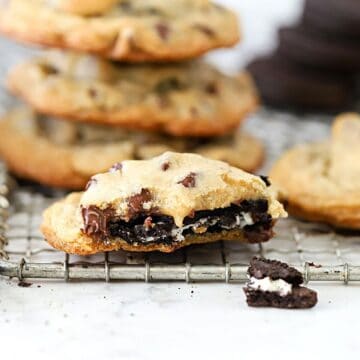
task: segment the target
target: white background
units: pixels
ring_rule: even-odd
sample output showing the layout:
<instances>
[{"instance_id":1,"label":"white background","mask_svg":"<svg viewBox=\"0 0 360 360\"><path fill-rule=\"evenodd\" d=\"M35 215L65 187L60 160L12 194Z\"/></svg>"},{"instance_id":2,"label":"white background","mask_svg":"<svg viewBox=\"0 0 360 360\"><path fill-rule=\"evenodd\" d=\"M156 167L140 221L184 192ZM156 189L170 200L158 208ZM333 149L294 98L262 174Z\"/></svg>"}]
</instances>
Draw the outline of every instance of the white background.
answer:
<instances>
[{"instance_id":1,"label":"white background","mask_svg":"<svg viewBox=\"0 0 360 360\"><path fill-rule=\"evenodd\" d=\"M360 342L360 292L358 286L330 285L318 284L311 286L319 292L319 305L311 310L297 311L247 308L241 285L209 284L186 285L181 283L165 284L121 283L72 283L68 284L52 282L34 284L28 288L17 287L17 281L0 279L0 356L16 359L28 355L32 358L71 359L159 359L257 359L263 356L267 358L312 359L359 358ZM254 53L262 52L274 46L277 25L292 22L298 14L302 2L294 0L227 0L222 2L240 11L244 30L244 41L237 49L216 54L212 58L226 70L233 71L247 62Z\"/></svg>"}]
</instances>

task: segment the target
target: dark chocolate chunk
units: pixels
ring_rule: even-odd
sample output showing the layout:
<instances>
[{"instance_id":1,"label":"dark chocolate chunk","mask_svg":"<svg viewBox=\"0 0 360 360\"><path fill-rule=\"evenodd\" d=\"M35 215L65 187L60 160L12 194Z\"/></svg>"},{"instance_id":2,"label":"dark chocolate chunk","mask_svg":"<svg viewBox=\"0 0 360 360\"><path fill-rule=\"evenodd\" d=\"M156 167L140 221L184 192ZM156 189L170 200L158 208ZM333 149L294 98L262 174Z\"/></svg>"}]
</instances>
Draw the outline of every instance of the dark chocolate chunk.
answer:
<instances>
[{"instance_id":1,"label":"dark chocolate chunk","mask_svg":"<svg viewBox=\"0 0 360 360\"><path fill-rule=\"evenodd\" d=\"M196 173L192 172L190 172L184 179L178 182L178 184L182 184L183 186L187 188L191 188L195 187L196 183Z\"/></svg>"},{"instance_id":2,"label":"dark chocolate chunk","mask_svg":"<svg viewBox=\"0 0 360 360\"><path fill-rule=\"evenodd\" d=\"M121 170L123 165L122 164L121 162L117 162L119 163L115 163L109 170L109 172L113 172Z\"/></svg>"},{"instance_id":3,"label":"dark chocolate chunk","mask_svg":"<svg viewBox=\"0 0 360 360\"><path fill-rule=\"evenodd\" d=\"M152 200L152 196L149 190L144 188L142 188L140 193L133 195L127 199L128 205L128 214L130 218L134 217L140 213L150 213L150 209L144 209L143 207L144 203L148 202Z\"/></svg>"},{"instance_id":4,"label":"dark chocolate chunk","mask_svg":"<svg viewBox=\"0 0 360 360\"><path fill-rule=\"evenodd\" d=\"M271 186L271 182L270 182L268 177L266 176L260 175L261 180L264 182L267 187Z\"/></svg>"},{"instance_id":5,"label":"dark chocolate chunk","mask_svg":"<svg viewBox=\"0 0 360 360\"><path fill-rule=\"evenodd\" d=\"M266 259L257 257L253 257L250 262L250 266L248 270L249 275L258 279L269 277L273 280L282 279L289 283L293 285L299 285L303 283L303 277L301 273L296 269L291 267L285 263L279 261Z\"/></svg>"},{"instance_id":6,"label":"dark chocolate chunk","mask_svg":"<svg viewBox=\"0 0 360 360\"><path fill-rule=\"evenodd\" d=\"M159 35L163 40L167 40L170 32L170 29L168 25L163 23L159 23L155 25L155 27Z\"/></svg>"},{"instance_id":7,"label":"dark chocolate chunk","mask_svg":"<svg viewBox=\"0 0 360 360\"><path fill-rule=\"evenodd\" d=\"M88 235L97 240L105 240L109 236L108 227L108 223L115 215L115 211L111 208L101 209L96 206L92 205L88 207L83 207L81 210L83 220L84 228L82 229L84 233Z\"/></svg>"},{"instance_id":8,"label":"dark chocolate chunk","mask_svg":"<svg viewBox=\"0 0 360 360\"><path fill-rule=\"evenodd\" d=\"M255 290L247 288L243 288L247 298L247 305L254 307L269 307L293 309L303 309L310 308L316 305L317 301L317 293L314 291L305 287L299 286L293 288L292 292L288 295L282 296L275 292L264 292L259 290Z\"/></svg>"}]
</instances>

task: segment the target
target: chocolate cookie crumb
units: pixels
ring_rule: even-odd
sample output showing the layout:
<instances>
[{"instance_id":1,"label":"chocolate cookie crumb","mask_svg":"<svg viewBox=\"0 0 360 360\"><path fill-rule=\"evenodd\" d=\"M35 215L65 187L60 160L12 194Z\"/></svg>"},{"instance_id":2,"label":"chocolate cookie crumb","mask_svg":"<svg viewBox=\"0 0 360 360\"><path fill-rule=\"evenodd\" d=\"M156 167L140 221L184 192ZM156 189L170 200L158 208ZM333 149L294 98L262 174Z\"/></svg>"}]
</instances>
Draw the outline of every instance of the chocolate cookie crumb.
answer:
<instances>
[{"instance_id":1,"label":"chocolate cookie crumb","mask_svg":"<svg viewBox=\"0 0 360 360\"><path fill-rule=\"evenodd\" d=\"M191 172L182 180L177 183L182 185L187 188L191 188L195 187L196 183L196 173L192 172Z\"/></svg>"},{"instance_id":2,"label":"chocolate cookie crumb","mask_svg":"<svg viewBox=\"0 0 360 360\"><path fill-rule=\"evenodd\" d=\"M271 183L268 177L268 176L261 175L258 177L260 177L263 182L264 182L267 187L271 186Z\"/></svg>"},{"instance_id":3,"label":"chocolate cookie crumb","mask_svg":"<svg viewBox=\"0 0 360 360\"><path fill-rule=\"evenodd\" d=\"M283 262L256 257L251 260L248 272L249 279L244 290L246 296L248 305L255 307L271 307L293 309L301 309L310 308L316 305L317 301L317 293L309 288L300 285L303 283L303 276L299 271Z\"/></svg>"},{"instance_id":4,"label":"chocolate cookie crumb","mask_svg":"<svg viewBox=\"0 0 360 360\"><path fill-rule=\"evenodd\" d=\"M26 282L22 280L18 282L18 286L20 287L24 287L26 288L32 286L32 283Z\"/></svg>"}]
</instances>

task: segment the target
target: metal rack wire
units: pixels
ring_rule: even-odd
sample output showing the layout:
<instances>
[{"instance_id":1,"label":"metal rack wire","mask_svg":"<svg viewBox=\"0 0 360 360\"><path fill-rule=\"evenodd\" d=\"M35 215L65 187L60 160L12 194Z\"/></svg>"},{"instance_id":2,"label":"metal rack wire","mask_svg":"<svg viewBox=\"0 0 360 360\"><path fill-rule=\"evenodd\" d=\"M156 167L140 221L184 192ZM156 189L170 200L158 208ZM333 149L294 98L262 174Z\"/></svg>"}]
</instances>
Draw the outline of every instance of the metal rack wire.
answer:
<instances>
[{"instance_id":1,"label":"metal rack wire","mask_svg":"<svg viewBox=\"0 0 360 360\"><path fill-rule=\"evenodd\" d=\"M327 226L299 221L291 218L280 222L276 228L277 236L269 242L261 245L250 245L227 241L188 247L171 254L151 253L147 254L139 253L118 252L85 257L69 256L50 247L44 240L39 230L42 210L64 193L47 189L35 189L31 186L14 186L7 174L5 167L0 163L0 275L25 279L97 280L184 281L190 282L201 281L244 282L247 278L246 273L249 260L253 255L260 255L284 261L293 265L303 272L306 281L333 281L345 283L360 281L360 234L338 234ZM329 130L330 118L325 117L292 115L288 113L264 110L256 114L244 127L258 136L266 143L268 160L261 171L266 174L270 165L285 149L297 143L312 141L326 137ZM9 106L11 100L4 91L0 91L0 108ZM0 64L0 76L7 71L7 66L12 61L1 59ZM17 49L6 54L15 54L20 51Z\"/></svg>"}]
</instances>

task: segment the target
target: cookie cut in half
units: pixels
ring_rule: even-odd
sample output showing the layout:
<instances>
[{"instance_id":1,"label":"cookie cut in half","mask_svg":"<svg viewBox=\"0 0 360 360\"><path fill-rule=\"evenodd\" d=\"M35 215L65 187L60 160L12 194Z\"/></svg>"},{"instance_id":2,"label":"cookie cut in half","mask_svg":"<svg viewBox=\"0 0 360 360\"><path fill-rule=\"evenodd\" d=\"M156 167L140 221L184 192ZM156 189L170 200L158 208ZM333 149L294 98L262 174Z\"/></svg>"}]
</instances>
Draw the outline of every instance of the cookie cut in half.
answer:
<instances>
[{"instance_id":1,"label":"cookie cut in half","mask_svg":"<svg viewBox=\"0 0 360 360\"><path fill-rule=\"evenodd\" d=\"M55 51L16 67L11 72L8 79L9 89L26 101L39 112L55 116L64 117L80 122L90 122L125 127L138 130L159 131L178 136L216 136L231 132L247 114L257 107L257 95L249 76L245 73L236 77L224 75L212 66L201 61L162 65L149 64L143 65L121 65L87 55L66 54Z\"/></svg>"},{"instance_id":2,"label":"cookie cut in half","mask_svg":"<svg viewBox=\"0 0 360 360\"><path fill-rule=\"evenodd\" d=\"M42 184L77 190L83 189L91 176L105 171L116 162L124 160L141 159L148 159L168 151L187 152L195 152L213 159L225 161L232 165L251 172L255 171L261 164L264 157L264 148L260 140L238 130L234 134L213 138L177 137L161 134L137 131L133 131L99 125L83 124L65 121L37 114L27 108L19 108L7 114L0 120L0 131L2 138L0 145L0 157L7 162L9 169L15 174L22 178L33 180Z\"/></svg>"},{"instance_id":3,"label":"cookie cut in half","mask_svg":"<svg viewBox=\"0 0 360 360\"><path fill-rule=\"evenodd\" d=\"M220 5L207 0L175 0L169 1L147 0L39 0L8 0L3 2L0 12L0 31L4 34L23 42L93 53L113 59L127 61L172 61L196 57L212 49L232 46L236 44L240 38L237 17L233 12Z\"/></svg>"},{"instance_id":4,"label":"cookie cut in half","mask_svg":"<svg viewBox=\"0 0 360 360\"><path fill-rule=\"evenodd\" d=\"M208 159L198 155L167 152L150 160L134 161L124 161L113 166L109 172L94 176L83 193L73 193L63 200L56 203L45 211L42 227L42 232L49 243L54 247L65 252L83 255L122 249L130 251L154 251L171 252L186 245L211 242L219 240L234 240L251 243L265 242L273 236L273 227L277 219L287 215L282 206L276 199L274 193L261 178L232 167L223 162Z\"/></svg>"},{"instance_id":5,"label":"cookie cut in half","mask_svg":"<svg viewBox=\"0 0 360 360\"><path fill-rule=\"evenodd\" d=\"M312 221L321 221L340 228L360 230L360 115L353 113L346 113L337 117L333 125L331 138L327 141L319 143L300 145L286 152L276 163L271 171L270 177L272 181L280 190L281 196L286 202L290 213L296 216Z\"/></svg>"},{"instance_id":6,"label":"cookie cut in half","mask_svg":"<svg viewBox=\"0 0 360 360\"><path fill-rule=\"evenodd\" d=\"M244 289L246 296L248 305L255 307L271 307L291 309L297 308L301 309L310 308L316 305L317 301L317 292L300 285L304 282L302 274L297 270L279 261L255 257L250 262L250 266L248 269L249 280Z\"/></svg>"}]
</instances>

